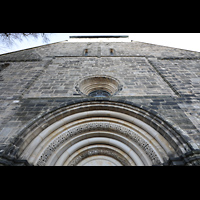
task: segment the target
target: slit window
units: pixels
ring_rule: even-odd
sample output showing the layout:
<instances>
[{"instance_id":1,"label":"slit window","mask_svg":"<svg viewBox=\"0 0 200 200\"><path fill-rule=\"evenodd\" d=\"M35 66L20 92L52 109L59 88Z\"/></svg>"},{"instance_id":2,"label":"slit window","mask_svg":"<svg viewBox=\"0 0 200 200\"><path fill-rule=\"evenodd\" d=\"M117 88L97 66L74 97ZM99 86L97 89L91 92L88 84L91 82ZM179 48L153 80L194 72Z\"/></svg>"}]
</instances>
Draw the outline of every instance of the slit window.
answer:
<instances>
[{"instance_id":1,"label":"slit window","mask_svg":"<svg viewBox=\"0 0 200 200\"><path fill-rule=\"evenodd\" d=\"M113 56L114 54L114 49L110 49L110 55Z\"/></svg>"},{"instance_id":2,"label":"slit window","mask_svg":"<svg viewBox=\"0 0 200 200\"><path fill-rule=\"evenodd\" d=\"M88 49L85 49L84 51L84 55L87 56L88 56Z\"/></svg>"}]
</instances>

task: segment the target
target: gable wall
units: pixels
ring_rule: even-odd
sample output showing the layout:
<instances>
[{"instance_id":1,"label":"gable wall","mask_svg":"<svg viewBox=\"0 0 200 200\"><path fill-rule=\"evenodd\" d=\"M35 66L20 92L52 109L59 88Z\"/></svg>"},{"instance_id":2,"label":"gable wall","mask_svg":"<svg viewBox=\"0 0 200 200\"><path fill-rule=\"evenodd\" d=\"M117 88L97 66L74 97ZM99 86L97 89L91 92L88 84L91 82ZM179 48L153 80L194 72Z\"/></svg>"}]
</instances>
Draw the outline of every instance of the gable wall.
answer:
<instances>
[{"instance_id":1,"label":"gable wall","mask_svg":"<svg viewBox=\"0 0 200 200\"><path fill-rule=\"evenodd\" d=\"M68 101L75 101L82 97L75 88L77 82L86 76L98 74L99 75L108 75L118 79L124 88L115 96L110 98L130 101L142 106L146 106L151 110L156 112L175 127L187 133L200 146L200 84L200 53L137 42L125 43L74 43L62 42L7 54L0 56L0 64L9 63L9 66L0 71L0 148L3 149L12 139L16 137L17 132L27 123L39 115L59 106ZM89 51L88 56L84 56L83 52L86 47ZM114 49L114 55L110 56L110 48Z\"/></svg>"}]
</instances>

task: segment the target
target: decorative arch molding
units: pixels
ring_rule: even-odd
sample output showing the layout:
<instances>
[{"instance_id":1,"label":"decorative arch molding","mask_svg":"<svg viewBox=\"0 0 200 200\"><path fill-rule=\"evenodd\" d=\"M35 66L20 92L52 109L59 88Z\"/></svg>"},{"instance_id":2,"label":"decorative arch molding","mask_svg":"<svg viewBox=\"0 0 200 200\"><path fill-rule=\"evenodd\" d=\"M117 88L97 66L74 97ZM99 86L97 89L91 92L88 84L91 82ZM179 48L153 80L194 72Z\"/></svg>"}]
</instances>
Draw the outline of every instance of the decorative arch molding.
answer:
<instances>
[{"instance_id":1,"label":"decorative arch molding","mask_svg":"<svg viewBox=\"0 0 200 200\"><path fill-rule=\"evenodd\" d=\"M141 107L130 102L122 102L115 100L87 98L74 102L69 102L65 105L60 106L60 107L40 116L28 124L18 133L18 137L24 138L14 144L17 148L16 157L21 160L27 160L30 164L42 166L49 165L84 165L101 162L112 165L137 165L139 166L162 165L170 159L175 159L195 149L195 145L190 141L188 136L179 132L159 116L145 108Z\"/></svg>"},{"instance_id":2,"label":"decorative arch molding","mask_svg":"<svg viewBox=\"0 0 200 200\"><path fill-rule=\"evenodd\" d=\"M107 93L108 94L104 96L107 96L114 95L120 91L121 91L123 86L121 85L120 81L113 77L105 75L98 75L93 76L87 76L77 82L75 87L77 91L78 92L83 95L86 96L91 96L90 94L96 91L103 91Z\"/></svg>"}]
</instances>

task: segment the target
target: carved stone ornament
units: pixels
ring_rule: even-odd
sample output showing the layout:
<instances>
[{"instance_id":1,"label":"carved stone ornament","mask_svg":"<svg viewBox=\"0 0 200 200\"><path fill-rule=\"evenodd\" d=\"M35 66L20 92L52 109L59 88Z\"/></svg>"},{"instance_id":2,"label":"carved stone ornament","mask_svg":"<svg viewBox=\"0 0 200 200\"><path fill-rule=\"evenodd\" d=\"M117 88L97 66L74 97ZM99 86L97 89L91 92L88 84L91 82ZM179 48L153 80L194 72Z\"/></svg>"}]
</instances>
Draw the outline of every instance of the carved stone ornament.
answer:
<instances>
[{"instance_id":1,"label":"carved stone ornament","mask_svg":"<svg viewBox=\"0 0 200 200\"><path fill-rule=\"evenodd\" d=\"M68 106L63 106L39 117L28 126L21 130L20 134L23 135L23 142L18 144L17 158L21 160L27 160L31 165L44 166L82 165L86 163L94 164L96 160L104 159L106 163L112 162L116 165L125 165L148 166L169 164L168 159L173 160L190 151L190 148L181 136L182 135L159 117L137 106L127 104L115 101L103 100L95 101L86 99L85 101L68 104Z\"/></svg>"},{"instance_id":2,"label":"carved stone ornament","mask_svg":"<svg viewBox=\"0 0 200 200\"><path fill-rule=\"evenodd\" d=\"M69 166L77 166L80 162L86 158L96 155L105 155L113 158L117 160L124 166L131 166L130 162L124 157L117 152L113 150L106 148L98 147L100 148L94 148L87 150L86 150L80 154L78 155L74 158L73 159L68 165Z\"/></svg>"},{"instance_id":3,"label":"carved stone ornament","mask_svg":"<svg viewBox=\"0 0 200 200\"><path fill-rule=\"evenodd\" d=\"M153 164L157 165L161 164L161 162L155 151L153 149L149 143L142 138L132 130L131 129L121 125L115 123L107 122L91 122L89 123L85 123L71 128L65 131L54 139L48 146L44 151L40 157L40 158L37 163L37 165L41 166L45 165L48 159L56 150L58 148L64 143L68 140L72 139L71 138L81 134L90 132L95 131L108 131L120 134L133 141L133 142L138 144L148 156L151 160Z\"/></svg>"},{"instance_id":4,"label":"carved stone ornament","mask_svg":"<svg viewBox=\"0 0 200 200\"><path fill-rule=\"evenodd\" d=\"M96 91L103 91L109 94L110 95L114 95L118 92L122 90L122 86L118 80L114 78L109 76L103 75L99 76L98 75L94 76L89 76L84 78L77 83L75 87L77 91L81 94L85 96L87 96Z\"/></svg>"}]
</instances>

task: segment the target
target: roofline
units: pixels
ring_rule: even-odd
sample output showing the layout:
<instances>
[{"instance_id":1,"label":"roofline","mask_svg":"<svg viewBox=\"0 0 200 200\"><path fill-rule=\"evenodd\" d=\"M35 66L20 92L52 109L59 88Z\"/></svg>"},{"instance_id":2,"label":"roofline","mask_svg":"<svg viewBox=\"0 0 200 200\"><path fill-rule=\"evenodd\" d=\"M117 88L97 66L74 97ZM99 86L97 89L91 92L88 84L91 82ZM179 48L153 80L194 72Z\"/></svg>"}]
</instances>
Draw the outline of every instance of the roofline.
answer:
<instances>
[{"instance_id":1,"label":"roofline","mask_svg":"<svg viewBox=\"0 0 200 200\"><path fill-rule=\"evenodd\" d=\"M57 43L61 43L65 42L70 43L74 43L69 41L69 40L64 40L60 41L47 44L43 44L38 46L28 48L14 51L10 52L5 52L7 53L0 54L0 56L4 56L5 55L14 53L27 50L31 49L35 49L41 47L53 45ZM152 45L163 47L165 47L175 49L187 51L196 53L200 53L199 51L184 49L181 48L168 46L162 45L151 43L139 41L131 40L131 42L135 42L147 44ZM123 37L125 38L129 36L126 35L121 35L123 39ZM86 37L86 36L69 36L72 37ZM88 36L87 37L91 37L92 36ZM114 36L112 37L116 37L118 36ZM97 37L96 35L95 37Z\"/></svg>"},{"instance_id":2,"label":"roofline","mask_svg":"<svg viewBox=\"0 0 200 200\"><path fill-rule=\"evenodd\" d=\"M62 40L64 41L60 41L47 44L44 44L37 46L24 49L16 50L14 51L1 54L0 55L1 56L8 54L9 54L22 51L33 49L40 47L46 46L54 44L64 42L69 40Z\"/></svg>"}]
</instances>

